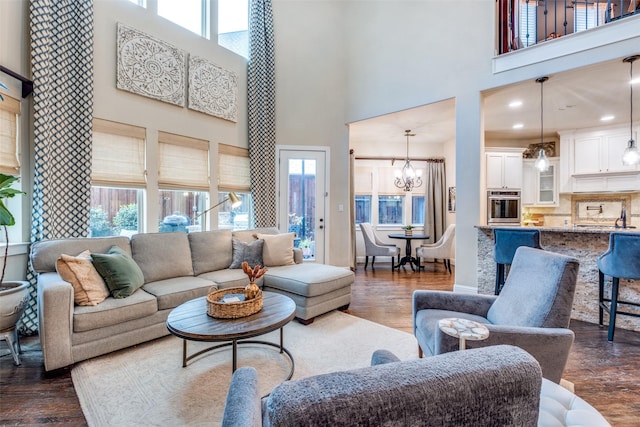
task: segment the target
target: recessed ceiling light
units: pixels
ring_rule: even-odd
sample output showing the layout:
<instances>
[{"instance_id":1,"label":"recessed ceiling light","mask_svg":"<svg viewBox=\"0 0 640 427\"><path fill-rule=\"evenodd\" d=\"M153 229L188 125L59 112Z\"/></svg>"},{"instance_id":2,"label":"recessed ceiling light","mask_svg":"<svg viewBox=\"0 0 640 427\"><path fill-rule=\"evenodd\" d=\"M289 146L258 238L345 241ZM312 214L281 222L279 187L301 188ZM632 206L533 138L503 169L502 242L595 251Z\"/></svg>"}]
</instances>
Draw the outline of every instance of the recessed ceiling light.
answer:
<instances>
[{"instance_id":1,"label":"recessed ceiling light","mask_svg":"<svg viewBox=\"0 0 640 427\"><path fill-rule=\"evenodd\" d=\"M519 129L523 128L523 124L521 123L517 123L512 126L513 129Z\"/></svg>"},{"instance_id":2,"label":"recessed ceiling light","mask_svg":"<svg viewBox=\"0 0 640 427\"><path fill-rule=\"evenodd\" d=\"M521 106L522 105L522 101L518 100L514 101L512 101L509 105L510 108L516 108Z\"/></svg>"},{"instance_id":3,"label":"recessed ceiling light","mask_svg":"<svg viewBox=\"0 0 640 427\"><path fill-rule=\"evenodd\" d=\"M616 117L612 115L604 115L606 116L602 116L600 120L603 121L609 121L614 119Z\"/></svg>"},{"instance_id":4,"label":"recessed ceiling light","mask_svg":"<svg viewBox=\"0 0 640 427\"><path fill-rule=\"evenodd\" d=\"M630 79L630 84L636 84L640 83L640 77L636 77L638 78L635 78L631 80Z\"/></svg>"}]
</instances>

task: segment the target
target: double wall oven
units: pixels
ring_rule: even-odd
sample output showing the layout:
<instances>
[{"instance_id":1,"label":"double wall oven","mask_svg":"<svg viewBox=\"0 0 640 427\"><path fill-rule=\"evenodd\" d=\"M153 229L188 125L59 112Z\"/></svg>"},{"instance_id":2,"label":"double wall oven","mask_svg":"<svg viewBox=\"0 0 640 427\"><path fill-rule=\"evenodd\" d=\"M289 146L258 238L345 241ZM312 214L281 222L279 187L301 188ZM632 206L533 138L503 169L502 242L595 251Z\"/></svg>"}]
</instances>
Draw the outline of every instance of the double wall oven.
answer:
<instances>
[{"instance_id":1,"label":"double wall oven","mask_svg":"<svg viewBox=\"0 0 640 427\"><path fill-rule=\"evenodd\" d=\"M488 209L487 221L489 225L520 225L521 221L521 198L520 191L488 191L487 195L488 199L487 203Z\"/></svg>"}]
</instances>

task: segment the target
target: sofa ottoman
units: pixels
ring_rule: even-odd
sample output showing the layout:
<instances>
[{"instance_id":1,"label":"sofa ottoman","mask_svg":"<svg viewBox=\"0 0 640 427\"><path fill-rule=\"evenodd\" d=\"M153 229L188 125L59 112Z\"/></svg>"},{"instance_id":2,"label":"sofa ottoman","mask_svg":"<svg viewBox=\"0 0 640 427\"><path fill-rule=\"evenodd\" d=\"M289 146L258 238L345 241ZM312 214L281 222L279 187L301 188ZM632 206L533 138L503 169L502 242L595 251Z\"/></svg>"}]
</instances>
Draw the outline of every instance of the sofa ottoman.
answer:
<instances>
[{"instance_id":1,"label":"sofa ottoman","mask_svg":"<svg viewBox=\"0 0 640 427\"><path fill-rule=\"evenodd\" d=\"M283 294L292 298L296 305L296 317L299 322L305 324L311 323L316 316L335 309L346 309L350 303L351 287L355 279L354 273L347 269L323 264L305 263L302 268L301 264L273 267L269 268L263 279L263 286L264 290Z\"/></svg>"}]
</instances>

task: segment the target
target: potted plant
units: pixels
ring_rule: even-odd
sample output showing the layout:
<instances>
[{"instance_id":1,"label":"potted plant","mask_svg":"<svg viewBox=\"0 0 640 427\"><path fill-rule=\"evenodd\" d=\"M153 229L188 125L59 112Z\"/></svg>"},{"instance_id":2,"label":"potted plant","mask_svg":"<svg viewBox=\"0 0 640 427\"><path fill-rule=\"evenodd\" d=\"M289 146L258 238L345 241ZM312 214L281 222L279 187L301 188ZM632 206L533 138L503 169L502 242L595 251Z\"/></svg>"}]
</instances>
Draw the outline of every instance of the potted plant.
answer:
<instances>
[{"instance_id":1,"label":"potted plant","mask_svg":"<svg viewBox=\"0 0 640 427\"><path fill-rule=\"evenodd\" d=\"M8 257L9 242L8 233L8 227L15 224L15 218L5 205L3 200L25 193L19 190L11 188L12 184L19 179L11 175L0 174L0 225L4 231L5 241L5 250L2 271L0 278L0 338L7 340L10 351L14 359L16 366L20 364L18 353L19 346L16 328L16 324L21 317L29 297L29 282L25 281L4 281Z\"/></svg>"},{"instance_id":2,"label":"potted plant","mask_svg":"<svg viewBox=\"0 0 640 427\"><path fill-rule=\"evenodd\" d=\"M405 231L405 235L408 236L412 236L412 231L415 227L411 225L406 225L408 226L404 226L401 228Z\"/></svg>"}]
</instances>

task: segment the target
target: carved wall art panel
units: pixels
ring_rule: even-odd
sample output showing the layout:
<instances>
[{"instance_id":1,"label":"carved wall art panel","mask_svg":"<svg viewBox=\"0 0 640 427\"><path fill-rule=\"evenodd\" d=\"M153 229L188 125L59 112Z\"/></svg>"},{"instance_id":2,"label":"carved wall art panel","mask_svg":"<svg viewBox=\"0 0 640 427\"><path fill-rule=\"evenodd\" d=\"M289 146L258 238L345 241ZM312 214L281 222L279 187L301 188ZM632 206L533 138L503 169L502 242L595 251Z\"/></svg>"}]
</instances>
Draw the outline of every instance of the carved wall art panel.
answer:
<instances>
[{"instance_id":1,"label":"carved wall art panel","mask_svg":"<svg viewBox=\"0 0 640 427\"><path fill-rule=\"evenodd\" d=\"M238 84L236 74L230 71L224 69L202 58L195 56L190 56L189 61L189 103L188 108L218 117L231 121L237 122L238 107L237 100Z\"/></svg>"},{"instance_id":2,"label":"carved wall art panel","mask_svg":"<svg viewBox=\"0 0 640 427\"><path fill-rule=\"evenodd\" d=\"M185 107L185 75L186 53L170 44L143 33L125 25L118 23L117 30L117 71L116 84L117 88L165 102Z\"/></svg>"}]
</instances>

